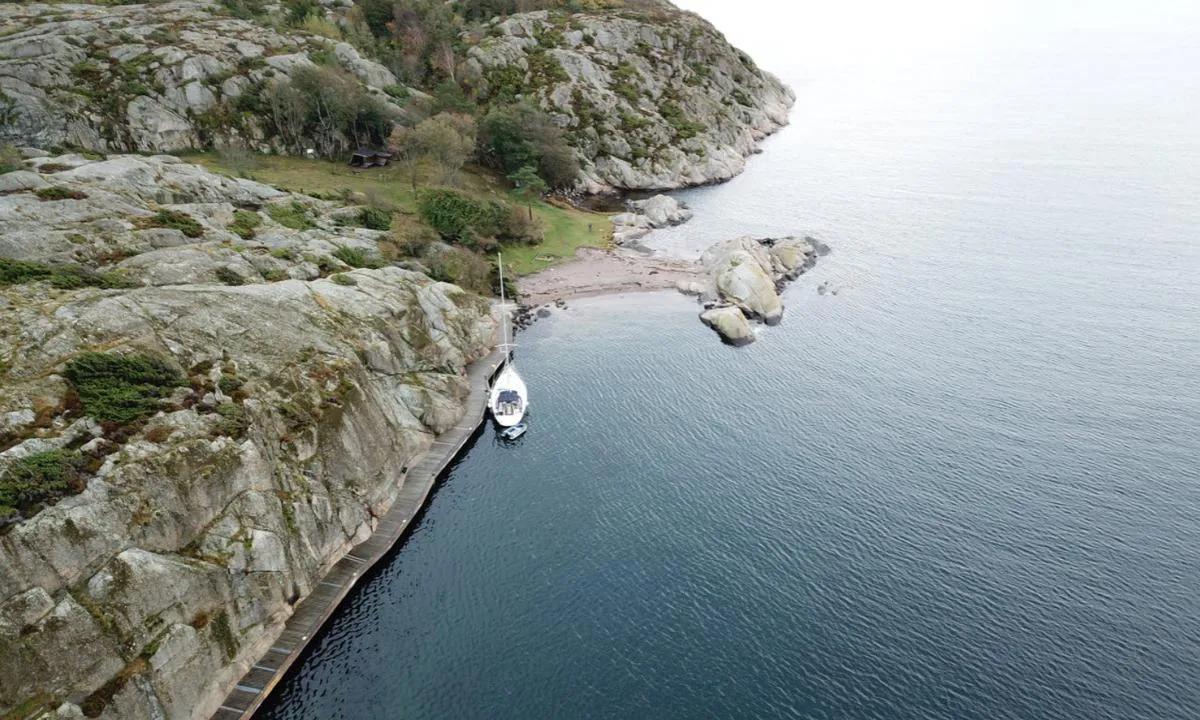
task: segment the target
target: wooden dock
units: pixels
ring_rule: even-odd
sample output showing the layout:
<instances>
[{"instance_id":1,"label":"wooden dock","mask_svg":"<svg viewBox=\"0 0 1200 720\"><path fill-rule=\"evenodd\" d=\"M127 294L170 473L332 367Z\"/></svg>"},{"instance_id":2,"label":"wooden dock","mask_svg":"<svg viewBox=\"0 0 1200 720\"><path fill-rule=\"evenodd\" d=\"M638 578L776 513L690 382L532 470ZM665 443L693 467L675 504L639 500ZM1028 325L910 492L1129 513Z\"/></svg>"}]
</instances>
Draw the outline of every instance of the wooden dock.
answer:
<instances>
[{"instance_id":1,"label":"wooden dock","mask_svg":"<svg viewBox=\"0 0 1200 720\"><path fill-rule=\"evenodd\" d=\"M361 577L393 548L425 503L438 478L451 461L455 459L485 418L489 383L504 357L504 350L497 348L484 358L470 365L468 372L471 388L464 412L457 425L438 436L430 448L409 467L398 496L369 539L356 546L330 569L309 595L297 605L284 630L269 650L236 685L213 716L213 720L235 720L251 718Z\"/></svg>"}]
</instances>

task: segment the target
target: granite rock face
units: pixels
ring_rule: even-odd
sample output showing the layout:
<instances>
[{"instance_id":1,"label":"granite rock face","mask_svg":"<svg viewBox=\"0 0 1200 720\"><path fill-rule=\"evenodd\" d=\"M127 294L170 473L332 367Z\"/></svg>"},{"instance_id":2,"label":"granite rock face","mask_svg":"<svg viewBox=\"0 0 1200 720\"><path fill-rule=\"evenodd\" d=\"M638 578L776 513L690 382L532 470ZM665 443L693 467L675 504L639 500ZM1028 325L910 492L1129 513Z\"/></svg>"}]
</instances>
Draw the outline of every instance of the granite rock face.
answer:
<instances>
[{"instance_id":1,"label":"granite rock face","mask_svg":"<svg viewBox=\"0 0 1200 720\"><path fill-rule=\"evenodd\" d=\"M0 92L12 108L12 119L0 126L0 142L40 146L68 145L100 152L172 152L202 147L215 140L236 141L255 148L272 144L258 114L239 104L239 98L271 81L284 80L295 67L312 64L316 52L332 58L384 101L389 98L381 89L397 82L393 74L383 66L360 55L353 47L294 29L280 31L261 23L229 17L216 3L178 0L162 3L89 5L85 4L13 3L0 5Z\"/></svg>"},{"instance_id":2,"label":"granite rock face","mask_svg":"<svg viewBox=\"0 0 1200 720\"><path fill-rule=\"evenodd\" d=\"M0 128L0 142L41 147L70 146L101 152L167 153L228 143L261 150L284 150L271 130L262 90L287 78L299 67L334 63L355 78L397 119L416 117L395 94L429 103L429 97L410 87L399 93L395 74L352 45L276 24L232 17L217 4L191 0L106 5L30 3L0 5L0 97L8 119ZM478 32L463 32L464 56L454 74L481 102L528 100L540 106L560 124L583 164L578 186L583 191L671 189L726 180L740 173L761 139L786 124L794 98L792 91L734 47L704 19L664 2L641 2L638 7L576 13L540 11L493 19ZM327 19L337 23L348 18L344 3L328 3Z\"/></svg>"},{"instance_id":3,"label":"granite rock face","mask_svg":"<svg viewBox=\"0 0 1200 720\"><path fill-rule=\"evenodd\" d=\"M774 239L760 239L743 237L716 243L702 255L700 262L708 276L707 280L691 282L678 286L680 292L698 297L706 307L700 318L731 344L743 345L753 341L754 335L749 325L750 320L772 325L779 323L783 315L783 304L779 295L784 285L814 265L819 249L827 249L812 238L789 237Z\"/></svg>"},{"instance_id":4,"label":"granite rock face","mask_svg":"<svg viewBox=\"0 0 1200 720\"><path fill-rule=\"evenodd\" d=\"M645 236L655 229L678 225L686 222L694 216L692 212L686 205L669 196L660 194L644 200L626 202L627 211L610 217L614 227L614 244L622 245Z\"/></svg>"},{"instance_id":5,"label":"granite rock face","mask_svg":"<svg viewBox=\"0 0 1200 720\"><path fill-rule=\"evenodd\" d=\"M22 457L57 448L76 448L96 460L87 470L85 490L0 530L0 714L38 699L65 702L60 717L75 717L82 707L100 718L208 718L241 675L272 644L297 601L310 592L328 567L369 534L400 492L405 466L459 419L469 386L462 368L490 350L495 327L488 300L403 268L350 269L328 254L341 245L373 250L377 233L335 226L325 203L247 181L220 177L172 158L116 157L101 162L61 155L29 161L75 167L17 179L24 189L0 196L0 258L78 267L118 279L117 288L58 289L46 281L0 286L0 477ZM85 351L149 354L176 367L187 381L146 422L116 431L81 414L62 375L65 362ZM292 230L271 220L270 206L303 207L312 228ZM142 225L162 211L184 213L196 223L186 231ZM257 215L261 224L249 240L227 230L235 211ZM75 199L42 199L33 193L39 185L85 195Z\"/></svg>"},{"instance_id":6,"label":"granite rock face","mask_svg":"<svg viewBox=\"0 0 1200 720\"><path fill-rule=\"evenodd\" d=\"M495 20L469 50L464 74L484 95L515 94L535 101L565 128L583 163L582 187L591 192L619 189L670 189L722 181L739 174L761 139L785 125L796 96L773 75L759 69L747 55L731 46L713 26L695 14L661 3L639 13L578 14L567 15L538 11Z\"/></svg>"}]
</instances>

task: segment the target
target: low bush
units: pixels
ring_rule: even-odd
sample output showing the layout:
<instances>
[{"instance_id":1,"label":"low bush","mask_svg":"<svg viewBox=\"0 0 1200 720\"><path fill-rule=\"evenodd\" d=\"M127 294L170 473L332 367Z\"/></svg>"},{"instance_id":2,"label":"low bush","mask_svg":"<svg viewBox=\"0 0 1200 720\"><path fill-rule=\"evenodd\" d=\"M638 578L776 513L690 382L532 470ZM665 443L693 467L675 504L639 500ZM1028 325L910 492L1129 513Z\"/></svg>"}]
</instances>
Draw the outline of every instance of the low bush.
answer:
<instances>
[{"instance_id":1,"label":"low bush","mask_svg":"<svg viewBox=\"0 0 1200 720\"><path fill-rule=\"evenodd\" d=\"M388 241L380 242L381 253L385 259L394 260L400 257L420 257L438 238L438 234L428 226L422 223L415 216L404 214L398 214L393 219Z\"/></svg>"},{"instance_id":2,"label":"low bush","mask_svg":"<svg viewBox=\"0 0 1200 720\"><path fill-rule=\"evenodd\" d=\"M50 187L41 188L34 191L35 196L42 201L77 200L85 199L89 196L82 192L61 186L48 186Z\"/></svg>"},{"instance_id":3,"label":"low bush","mask_svg":"<svg viewBox=\"0 0 1200 720\"><path fill-rule=\"evenodd\" d=\"M160 400L168 395L173 388L186 384L186 378L161 359L139 354L121 355L111 353L89 352L79 355L68 362L63 373L76 392L84 413L101 422L131 423L149 416L157 410Z\"/></svg>"},{"instance_id":4,"label":"low bush","mask_svg":"<svg viewBox=\"0 0 1200 720\"><path fill-rule=\"evenodd\" d=\"M430 269L429 276L436 280L455 284L465 289L485 296L490 294L492 269L493 265L479 255L466 249L457 247L446 247L437 252L431 252L422 258L422 262Z\"/></svg>"},{"instance_id":5,"label":"low bush","mask_svg":"<svg viewBox=\"0 0 1200 720\"><path fill-rule=\"evenodd\" d=\"M250 424L250 420L242 404L226 403L218 406L216 410L220 418L216 431L219 435L225 435L235 439L240 438L244 435Z\"/></svg>"},{"instance_id":6,"label":"low bush","mask_svg":"<svg viewBox=\"0 0 1200 720\"><path fill-rule=\"evenodd\" d=\"M418 198L418 211L422 220L445 238L453 240L459 239L465 230L478 221L483 211L481 204L464 194L449 189L430 189L422 192Z\"/></svg>"},{"instance_id":7,"label":"low bush","mask_svg":"<svg viewBox=\"0 0 1200 720\"><path fill-rule=\"evenodd\" d=\"M218 266L215 271L216 278L221 282L227 285L237 286L245 284L245 279L238 272L227 266Z\"/></svg>"},{"instance_id":8,"label":"low bush","mask_svg":"<svg viewBox=\"0 0 1200 720\"><path fill-rule=\"evenodd\" d=\"M44 280L54 287L60 289L74 289L91 286L110 289L132 287L131 283L115 272L98 273L77 265L49 265L35 262L10 260L5 258L0 258L0 286L15 285Z\"/></svg>"},{"instance_id":9,"label":"low bush","mask_svg":"<svg viewBox=\"0 0 1200 720\"><path fill-rule=\"evenodd\" d=\"M81 492L86 485L84 470L88 460L81 453L59 449L29 455L14 462L0 478L0 524L17 513L25 517L30 517L41 509L68 495Z\"/></svg>"},{"instance_id":10,"label":"low bush","mask_svg":"<svg viewBox=\"0 0 1200 720\"><path fill-rule=\"evenodd\" d=\"M368 253L360 249L343 246L338 248L332 253L333 257L354 268L364 268L375 269L382 266L378 259L371 257Z\"/></svg>"},{"instance_id":11,"label":"low bush","mask_svg":"<svg viewBox=\"0 0 1200 720\"><path fill-rule=\"evenodd\" d=\"M355 286L358 284L356 279L350 275L339 273L331 276L330 278L334 283L345 286Z\"/></svg>"},{"instance_id":12,"label":"low bush","mask_svg":"<svg viewBox=\"0 0 1200 720\"><path fill-rule=\"evenodd\" d=\"M244 239L250 239L254 237L257 229L261 223L261 218L257 213L244 210L235 210L233 222L228 227L229 230Z\"/></svg>"},{"instance_id":13,"label":"low bush","mask_svg":"<svg viewBox=\"0 0 1200 720\"><path fill-rule=\"evenodd\" d=\"M0 145L0 174L11 172L24 169L23 157L18 149L9 145Z\"/></svg>"},{"instance_id":14,"label":"low bush","mask_svg":"<svg viewBox=\"0 0 1200 720\"><path fill-rule=\"evenodd\" d=\"M358 224L362 227L375 230L389 230L391 223L391 213L384 209L376 207L363 207L357 215Z\"/></svg>"},{"instance_id":15,"label":"low bush","mask_svg":"<svg viewBox=\"0 0 1200 720\"><path fill-rule=\"evenodd\" d=\"M44 163L37 168L37 172L44 174L52 174L73 169L73 166L61 163Z\"/></svg>"},{"instance_id":16,"label":"low bush","mask_svg":"<svg viewBox=\"0 0 1200 720\"><path fill-rule=\"evenodd\" d=\"M182 211L170 210L160 210L152 216L138 219L135 224L142 229L155 228L164 228L180 230L188 238L197 238L203 235L203 227L190 215Z\"/></svg>"},{"instance_id":17,"label":"low bush","mask_svg":"<svg viewBox=\"0 0 1200 720\"><path fill-rule=\"evenodd\" d=\"M479 202L462 193L447 189L430 189L422 192L418 198L418 211L422 220L446 239L469 247L486 250L494 248L491 243L483 242L488 239L525 244L536 244L541 241L543 233L540 225L528 217L528 213L520 209L498 201Z\"/></svg>"},{"instance_id":18,"label":"low bush","mask_svg":"<svg viewBox=\"0 0 1200 720\"><path fill-rule=\"evenodd\" d=\"M299 202L294 202L289 205L272 205L267 207L267 212L271 219L287 228L297 230L304 230L313 229L317 227L308 214L308 208Z\"/></svg>"}]
</instances>

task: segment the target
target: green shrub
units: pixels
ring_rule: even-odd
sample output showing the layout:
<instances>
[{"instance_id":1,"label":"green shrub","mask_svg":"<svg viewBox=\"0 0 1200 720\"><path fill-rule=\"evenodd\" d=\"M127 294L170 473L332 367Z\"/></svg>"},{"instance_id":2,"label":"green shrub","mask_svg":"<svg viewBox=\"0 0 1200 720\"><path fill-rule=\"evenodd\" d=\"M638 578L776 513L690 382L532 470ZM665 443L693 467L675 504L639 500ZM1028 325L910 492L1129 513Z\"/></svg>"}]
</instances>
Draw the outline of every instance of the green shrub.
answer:
<instances>
[{"instance_id":1,"label":"green shrub","mask_svg":"<svg viewBox=\"0 0 1200 720\"><path fill-rule=\"evenodd\" d=\"M140 218L134 223L142 229L153 228L164 228L180 230L188 238L197 238L203 235L203 227L191 216L185 212L173 210L160 210L152 216Z\"/></svg>"},{"instance_id":2,"label":"green shrub","mask_svg":"<svg viewBox=\"0 0 1200 720\"><path fill-rule=\"evenodd\" d=\"M0 145L0 174L3 174L14 171L24 169L24 165L22 155L18 149L9 145Z\"/></svg>"},{"instance_id":3,"label":"green shrub","mask_svg":"<svg viewBox=\"0 0 1200 720\"><path fill-rule=\"evenodd\" d=\"M364 207L359 212L357 216L358 224L362 227L375 230L389 230L391 223L391 213L382 208L374 207Z\"/></svg>"},{"instance_id":4,"label":"green shrub","mask_svg":"<svg viewBox=\"0 0 1200 720\"><path fill-rule=\"evenodd\" d=\"M215 271L216 278L221 282L227 285L237 286L245 284L245 280L238 272L227 266L218 266Z\"/></svg>"},{"instance_id":5,"label":"green shrub","mask_svg":"<svg viewBox=\"0 0 1200 720\"><path fill-rule=\"evenodd\" d=\"M411 94L408 88L402 85L392 84L384 87L383 91L389 96L396 99L407 99Z\"/></svg>"},{"instance_id":6,"label":"green shrub","mask_svg":"<svg viewBox=\"0 0 1200 720\"><path fill-rule=\"evenodd\" d=\"M42 201L75 200L87 199L87 195L83 192L60 186L52 186L41 188L34 191L35 196Z\"/></svg>"},{"instance_id":7,"label":"green shrub","mask_svg":"<svg viewBox=\"0 0 1200 720\"><path fill-rule=\"evenodd\" d=\"M422 220L444 237L450 239L459 239L467 228L473 225L483 212L481 205L464 194L449 189L430 189L422 192L418 198L418 211Z\"/></svg>"},{"instance_id":8,"label":"green shrub","mask_svg":"<svg viewBox=\"0 0 1200 720\"><path fill-rule=\"evenodd\" d=\"M261 0L221 0L221 5L225 7L232 16L245 20L250 20L265 13L265 3Z\"/></svg>"},{"instance_id":9,"label":"green shrub","mask_svg":"<svg viewBox=\"0 0 1200 720\"><path fill-rule=\"evenodd\" d=\"M89 352L77 356L67 363L63 375L72 385L86 414L101 422L130 423L147 417L155 412L161 399L169 394L172 389L185 384L185 378L163 360L139 354L123 355L109 353Z\"/></svg>"},{"instance_id":10,"label":"green shrub","mask_svg":"<svg viewBox=\"0 0 1200 720\"><path fill-rule=\"evenodd\" d=\"M463 248L449 247L437 252L428 253L421 261L429 267L429 276L436 280L452 283L472 292L485 295L490 293L491 283L492 264L477 254Z\"/></svg>"},{"instance_id":11,"label":"green shrub","mask_svg":"<svg viewBox=\"0 0 1200 720\"><path fill-rule=\"evenodd\" d=\"M217 407L217 412L220 417L217 427L218 434L225 435L235 439L240 438L244 435L250 424L250 420L243 405L232 403L224 403Z\"/></svg>"},{"instance_id":12,"label":"green shrub","mask_svg":"<svg viewBox=\"0 0 1200 720\"><path fill-rule=\"evenodd\" d=\"M267 212L271 219L285 227L296 230L304 230L313 229L317 227L309 216L307 207L300 202L294 202L289 205L272 205L267 207Z\"/></svg>"},{"instance_id":13,"label":"green shrub","mask_svg":"<svg viewBox=\"0 0 1200 720\"><path fill-rule=\"evenodd\" d=\"M265 281L274 282L285 280L289 278L289 276L285 271L271 268L260 269L260 274Z\"/></svg>"},{"instance_id":14,"label":"green shrub","mask_svg":"<svg viewBox=\"0 0 1200 720\"><path fill-rule=\"evenodd\" d=\"M341 246L332 253L333 257L354 268L367 268L374 269L380 267L381 263L377 259L370 256L364 251L360 249L345 246Z\"/></svg>"},{"instance_id":15,"label":"green shrub","mask_svg":"<svg viewBox=\"0 0 1200 720\"><path fill-rule=\"evenodd\" d=\"M45 163L37 167L37 172L44 174L50 174L73 169L73 166L61 163Z\"/></svg>"},{"instance_id":16,"label":"green shrub","mask_svg":"<svg viewBox=\"0 0 1200 720\"><path fill-rule=\"evenodd\" d=\"M356 279L349 275L342 273L331 275L330 279L335 283L344 286L355 286L358 284Z\"/></svg>"},{"instance_id":17,"label":"green shrub","mask_svg":"<svg viewBox=\"0 0 1200 720\"><path fill-rule=\"evenodd\" d=\"M13 285L45 280L57 289L75 289L88 286L106 288L123 288L132 287L131 283L114 272L106 273L98 273L77 265L47 265L41 263L0 258L0 286Z\"/></svg>"},{"instance_id":18,"label":"green shrub","mask_svg":"<svg viewBox=\"0 0 1200 720\"><path fill-rule=\"evenodd\" d=\"M271 249L271 256L278 259L288 260L294 262L299 260L299 253L295 248L289 247Z\"/></svg>"},{"instance_id":19,"label":"green shrub","mask_svg":"<svg viewBox=\"0 0 1200 720\"><path fill-rule=\"evenodd\" d=\"M0 523L16 511L25 517L30 517L42 508L70 494L81 492L87 484L84 475L86 459L78 453L59 449L29 455L14 462L0 479Z\"/></svg>"},{"instance_id":20,"label":"green shrub","mask_svg":"<svg viewBox=\"0 0 1200 720\"><path fill-rule=\"evenodd\" d=\"M261 223L261 218L257 213L244 210L235 210L233 222L227 228L244 239L250 239L254 237L257 229Z\"/></svg>"}]
</instances>

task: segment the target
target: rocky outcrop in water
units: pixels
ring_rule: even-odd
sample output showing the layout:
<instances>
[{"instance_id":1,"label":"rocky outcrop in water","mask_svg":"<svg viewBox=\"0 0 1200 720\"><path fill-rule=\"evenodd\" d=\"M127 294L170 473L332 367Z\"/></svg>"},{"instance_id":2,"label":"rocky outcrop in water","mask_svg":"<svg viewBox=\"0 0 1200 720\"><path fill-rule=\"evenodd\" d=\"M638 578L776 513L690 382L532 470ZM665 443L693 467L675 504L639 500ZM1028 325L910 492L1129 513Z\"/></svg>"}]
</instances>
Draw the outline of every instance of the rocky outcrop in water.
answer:
<instances>
[{"instance_id":1,"label":"rocky outcrop in water","mask_svg":"<svg viewBox=\"0 0 1200 720\"><path fill-rule=\"evenodd\" d=\"M683 224L693 217L692 211L685 205L669 196L660 194L644 200L626 202L627 212L609 217L613 224L613 239L615 244L622 245L644 237L655 229Z\"/></svg>"},{"instance_id":2,"label":"rocky outcrop in water","mask_svg":"<svg viewBox=\"0 0 1200 720\"><path fill-rule=\"evenodd\" d=\"M65 704L64 717L141 718L208 718L244 671L268 649L294 606L345 552L369 535L404 483L403 468L459 417L469 385L461 370L489 350L496 326L487 300L400 268L353 269L330 254L341 247L373 252L373 231L338 226L326 203L249 181L219 177L170 157L117 157L104 161L62 156L33 160L30 170L0 175L1 261L0 305L0 484L67 469L72 486L64 499L0 518L0 713ZM180 378L145 418L133 422L97 421L65 367L88 352L155 357ZM128 405L130 399L110 389L103 398Z\"/></svg>"},{"instance_id":3,"label":"rocky outcrop in water","mask_svg":"<svg viewBox=\"0 0 1200 720\"><path fill-rule=\"evenodd\" d=\"M794 279L815 264L818 255L828 249L812 238L787 237L776 239L758 239L744 237L722 242L710 247L702 256L700 262L708 276L704 280L684 282L676 285L680 292L697 296L706 307L700 318L731 344L743 345L753 341L754 336L749 322L756 321L771 325L779 323L783 315L783 305L779 294L786 283Z\"/></svg>"},{"instance_id":4,"label":"rocky outcrop in water","mask_svg":"<svg viewBox=\"0 0 1200 720\"><path fill-rule=\"evenodd\" d=\"M665 3L641 13L573 14L533 12L494 21L468 51L465 74L485 97L504 95L532 98L561 121L584 163L583 184L590 193L613 189L671 189L726 180L740 173L761 139L786 124L794 98L792 91L730 44L712 25L693 13L683 12Z\"/></svg>"}]
</instances>

